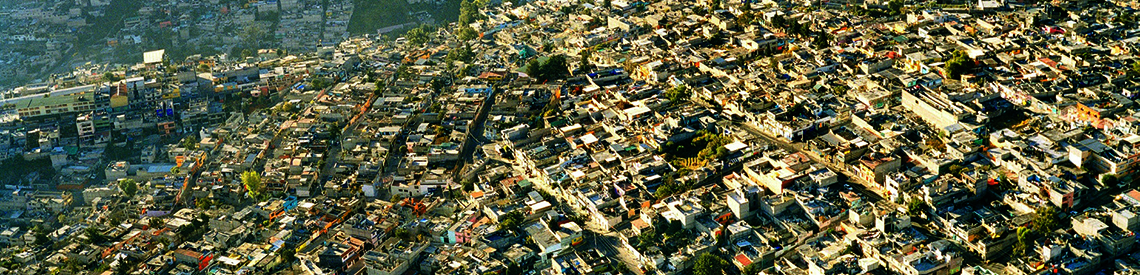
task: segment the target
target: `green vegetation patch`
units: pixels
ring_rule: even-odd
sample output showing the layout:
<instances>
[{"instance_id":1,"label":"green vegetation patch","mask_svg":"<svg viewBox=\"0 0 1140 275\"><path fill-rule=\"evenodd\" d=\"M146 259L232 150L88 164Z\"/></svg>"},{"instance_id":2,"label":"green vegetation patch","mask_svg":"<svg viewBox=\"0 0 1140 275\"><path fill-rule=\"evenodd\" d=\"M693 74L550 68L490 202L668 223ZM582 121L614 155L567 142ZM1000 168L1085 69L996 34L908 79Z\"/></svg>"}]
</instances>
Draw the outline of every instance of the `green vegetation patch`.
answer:
<instances>
[{"instance_id":1,"label":"green vegetation patch","mask_svg":"<svg viewBox=\"0 0 1140 275\"><path fill-rule=\"evenodd\" d=\"M409 4L406 0L354 0L354 9L347 28L348 32L353 35L368 34L374 34L379 29L406 23L418 23L417 19L408 13L412 12L427 11L436 23L453 22L457 20L459 16L460 0L446 0L444 4L424 3Z\"/></svg>"}]
</instances>

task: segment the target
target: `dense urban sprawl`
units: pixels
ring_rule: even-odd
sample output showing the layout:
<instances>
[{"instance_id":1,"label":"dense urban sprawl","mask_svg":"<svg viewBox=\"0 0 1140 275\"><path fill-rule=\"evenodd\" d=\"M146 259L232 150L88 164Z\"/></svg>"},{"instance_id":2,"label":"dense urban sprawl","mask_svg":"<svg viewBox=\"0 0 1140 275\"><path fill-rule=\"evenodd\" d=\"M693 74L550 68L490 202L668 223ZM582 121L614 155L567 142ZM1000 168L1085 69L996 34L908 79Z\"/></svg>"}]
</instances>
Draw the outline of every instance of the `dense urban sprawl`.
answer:
<instances>
[{"instance_id":1,"label":"dense urban sprawl","mask_svg":"<svg viewBox=\"0 0 1140 275\"><path fill-rule=\"evenodd\" d=\"M143 62L124 66L85 65L45 81L4 91L0 104L0 274L699 274L1140 274L1140 256L1134 231L1140 230L1140 112L1133 100L1140 95L1140 34L1135 1L978 1L943 3L863 0L799 1L680 0L575 2L554 0L524 3L463 1L457 23L418 26L399 38L375 35L353 36L306 51L258 50L254 53L199 55L171 59L164 49L139 53Z\"/></svg>"}]
</instances>

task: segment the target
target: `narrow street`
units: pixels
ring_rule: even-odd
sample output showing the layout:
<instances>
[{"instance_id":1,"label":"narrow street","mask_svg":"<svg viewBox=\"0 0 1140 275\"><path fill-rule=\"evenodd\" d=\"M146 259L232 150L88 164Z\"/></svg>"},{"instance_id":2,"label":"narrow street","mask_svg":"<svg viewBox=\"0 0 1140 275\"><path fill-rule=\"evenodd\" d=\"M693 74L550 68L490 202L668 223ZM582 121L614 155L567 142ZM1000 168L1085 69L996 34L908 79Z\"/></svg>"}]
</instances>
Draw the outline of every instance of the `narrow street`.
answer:
<instances>
[{"instance_id":1,"label":"narrow street","mask_svg":"<svg viewBox=\"0 0 1140 275\"><path fill-rule=\"evenodd\" d=\"M501 87L494 87L483 101L474 119L469 122L465 141L463 142L459 157L453 169L453 178L461 176L464 169L465 165L472 162L475 151L482 143L477 137L483 136L485 122L494 103L496 95L500 92Z\"/></svg>"},{"instance_id":2,"label":"narrow street","mask_svg":"<svg viewBox=\"0 0 1140 275\"><path fill-rule=\"evenodd\" d=\"M822 164L828 168L844 177L842 182L858 184L851 187L858 191L871 201L891 208L898 207L893 202L884 199L884 196L877 191L879 187L873 184L864 181L860 178L855 176L845 168L839 167L833 164L829 161L823 159L811 151L803 149L804 144L800 143L791 143L785 139L772 136L762 131L747 123L734 122L735 125L744 130L761 139L772 143L782 148L791 152L801 152L815 163Z\"/></svg>"}]
</instances>

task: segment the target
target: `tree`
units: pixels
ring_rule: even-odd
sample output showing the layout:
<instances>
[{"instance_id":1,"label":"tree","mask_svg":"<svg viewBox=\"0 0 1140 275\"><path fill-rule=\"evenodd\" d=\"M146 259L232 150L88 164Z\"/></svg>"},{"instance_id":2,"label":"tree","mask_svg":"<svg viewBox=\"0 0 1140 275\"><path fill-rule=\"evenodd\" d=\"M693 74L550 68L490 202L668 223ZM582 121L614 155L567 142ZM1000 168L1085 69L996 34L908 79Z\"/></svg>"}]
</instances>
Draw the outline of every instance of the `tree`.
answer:
<instances>
[{"instance_id":1,"label":"tree","mask_svg":"<svg viewBox=\"0 0 1140 275\"><path fill-rule=\"evenodd\" d=\"M333 123L331 124L327 124L326 129L329 133L331 137L331 139L335 140L336 139L340 136L342 130L341 126L337 123Z\"/></svg>"},{"instance_id":2,"label":"tree","mask_svg":"<svg viewBox=\"0 0 1140 275\"><path fill-rule=\"evenodd\" d=\"M657 235L654 229L651 228L645 231L641 232L641 234L637 236L638 244L638 248L644 248L656 246L660 245L660 239Z\"/></svg>"},{"instance_id":3,"label":"tree","mask_svg":"<svg viewBox=\"0 0 1140 275\"><path fill-rule=\"evenodd\" d=\"M312 80L311 83L312 88L316 90L321 90L326 88L332 85L333 83L334 82L326 78L321 77L317 77Z\"/></svg>"},{"instance_id":4,"label":"tree","mask_svg":"<svg viewBox=\"0 0 1140 275\"><path fill-rule=\"evenodd\" d=\"M260 25L255 24L251 24L244 27L240 33L238 34L240 39L247 45L256 45L264 39L267 34L268 33L259 26ZM254 56L251 51L247 56L246 51L243 51L242 57L250 57Z\"/></svg>"},{"instance_id":5,"label":"tree","mask_svg":"<svg viewBox=\"0 0 1140 275\"><path fill-rule=\"evenodd\" d=\"M182 139L180 143L181 147L185 149L190 150L198 149L198 146L199 142L197 137L193 135L189 135Z\"/></svg>"},{"instance_id":6,"label":"tree","mask_svg":"<svg viewBox=\"0 0 1140 275\"><path fill-rule=\"evenodd\" d=\"M460 27L457 33L457 37L461 40L465 41L474 39L478 37L479 35L474 29L468 26L465 25Z\"/></svg>"},{"instance_id":7,"label":"tree","mask_svg":"<svg viewBox=\"0 0 1140 275\"><path fill-rule=\"evenodd\" d=\"M410 237L411 236L410 232L406 229L402 227L398 228L394 231L394 236L401 239L406 239Z\"/></svg>"},{"instance_id":8,"label":"tree","mask_svg":"<svg viewBox=\"0 0 1140 275\"><path fill-rule=\"evenodd\" d=\"M200 72L208 72L210 71L210 67L206 64L201 64L197 67L197 71Z\"/></svg>"},{"instance_id":9,"label":"tree","mask_svg":"<svg viewBox=\"0 0 1140 275\"><path fill-rule=\"evenodd\" d=\"M49 231L40 225L36 225L33 229L35 239L34 242L35 245L42 245L46 244L51 241L48 235Z\"/></svg>"},{"instance_id":10,"label":"tree","mask_svg":"<svg viewBox=\"0 0 1140 275\"><path fill-rule=\"evenodd\" d=\"M469 179L465 179L461 181L462 186L462 190L465 191L473 191L475 187L474 182L473 180Z\"/></svg>"},{"instance_id":11,"label":"tree","mask_svg":"<svg viewBox=\"0 0 1140 275\"><path fill-rule=\"evenodd\" d=\"M683 224L678 220L670 220L668 224L668 227L664 233L666 234L664 235L671 237L678 234L682 233L683 228Z\"/></svg>"},{"instance_id":12,"label":"tree","mask_svg":"<svg viewBox=\"0 0 1140 275\"><path fill-rule=\"evenodd\" d=\"M781 28L785 26L786 26L787 22L786 18L781 14L776 14L769 20L770 26L771 27L777 27Z\"/></svg>"},{"instance_id":13,"label":"tree","mask_svg":"<svg viewBox=\"0 0 1140 275\"><path fill-rule=\"evenodd\" d=\"M213 201L211 199L205 198L199 198L195 199L195 206L200 209L207 209L211 206L213 205Z\"/></svg>"},{"instance_id":14,"label":"tree","mask_svg":"<svg viewBox=\"0 0 1140 275\"><path fill-rule=\"evenodd\" d=\"M260 200L263 188L260 175L259 173L252 171L246 171L241 174L241 181L249 193L250 197L256 199Z\"/></svg>"},{"instance_id":15,"label":"tree","mask_svg":"<svg viewBox=\"0 0 1140 275\"><path fill-rule=\"evenodd\" d=\"M286 263L290 263L296 260L295 254L296 250L294 249L288 248L284 248L280 250L281 252L281 257L282 261Z\"/></svg>"},{"instance_id":16,"label":"tree","mask_svg":"<svg viewBox=\"0 0 1140 275\"><path fill-rule=\"evenodd\" d=\"M911 214L912 215L917 214L922 212L925 207L925 202L921 200L917 199L913 199L907 203L907 214Z\"/></svg>"},{"instance_id":17,"label":"tree","mask_svg":"<svg viewBox=\"0 0 1140 275\"><path fill-rule=\"evenodd\" d=\"M163 220L157 217L153 217L148 220L148 226L151 228L157 228L162 227L165 223Z\"/></svg>"},{"instance_id":18,"label":"tree","mask_svg":"<svg viewBox=\"0 0 1140 275\"><path fill-rule=\"evenodd\" d=\"M1035 213L1036 214L1031 223L1031 229L1038 232L1043 233L1052 231L1058 228L1063 224L1069 224L1061 222L1060 211L1055 207L1050 206L1045 208L1038 209Z\"/></svg>"},{"instance_id":19,"label":"tree","mask_svg":"<svg viewBox=\"0 0 1140 275\"><path fill-rule=\"evenodd\" d=\"M103 75L103 80L108 82L112 82L120 80L116 75L111 72L105 72Z\"/></svg>"},{"instance_id":20,"label":"tree","mask_svg":"<svg viewBox=\"0 0 1140 275\"><path fill-rule=\"evenodd\" d=\"M693 267L693 274L698 275L723 275L728 264L726 260L706 252L698 257Z\"/></svg>"},{"instance_id":21,"label":"tree","mask_svg":"<svg viewBox=\"0 0 1140 275\"><path fill-rule=\"evenodd\" d=\"M500 222L498 226L498 230L508 230L517 231L521 227L525 217L522 212L518 211L512 211L500 217Z\"/></svg>"},{"instance_id":22,"label":"tree","mask_svg":"<svg viewBox=\"0 0 1140 275\"><path fill-rule=\"evenodd\" d=\"M741 273L744 275L760 275L764 268L759 264L757 263L752 263L747 266L743 269Z\"/></svg>"},{"instance_id":23,"label":"tree","mask_svg":"<svg viewBox=\"0 0 1140 275\"><path fill-rule=\"evenodd\" d=\"M138 190L138 186L136 181L132 179L123 179L118 182L118 186L123 193L128 197L132 197L136 194Z\"/></svg>"},{"instance_id":24,"label":"tree","mask_svg":"<svg viewBox=\"0 0 1140 275\"><path fill-rule=\"evenodd\" d=\"M1115 174L1107 173L1101 175L1101 183L1106 186L1113 186L1119 183L1119 179L1118 178Z\"/></svg>"},{"instance_id":25,"label":"tree","mask_svg":"<svg viewBox=\"0 0 1140 275\"><path fill-rule=\"evenodd\" d=\"M473 51L471 50L469 46L463 45L465 46L449 51L445 57L445 61L452 62L456 61L469 62L473 59L475 55Z\"/></svg>"},{"instance_id":26,"label":"tree","mask_svg":"<svg viewBox=\"0 0 1140 275\"><path fill-rule=\"evenodd\" d=\"M403 78L411 76L411 73L409 72L409 68L410 67L405 64L401 64L401 65L397 67L395 74L397 78Z\"/></svg>"},{"instance_id":27,"label":"tree","mask_svg":"<svg viewBox=\"0 0 1140 275\"><path fill-rule=\"evenodd\" d=\"M434 32L434 28L426 24L412 29L405 33L405 37L408 43L419 46L424 44L428 42L430 38L429 35L430 32Z\"/></svg>"},{"instance_id":28,"label":"tree","mask_svg":"<svg viewBox=\"0 0 1140 275\"><path fill-rule=\"evenodd\" d=\"M825 48L831 45L829 43L831 39L831 37L829 33L820 31L822 32L817 32L815 36L812 41L812 43L813 47L818 48Z\"/></svg>"},{"instance_id":29,"label":"tree","mask_svg":"<svg viewBox=\"0 0 1140 275\"><path fill-rule=\"evenodd\" d=\"M1038 233L1031 229L1026 227L1019 227L1016 231L1016 242L1013 247L1013 251L1014 255L1024 255L1030 249L1029 246L1037 237Z\"/></svg>"},{"instance_id":30,"label":"tree","mask_svg":"<svg viewBox=\"0 0 1140 275\"><path fill-rule=\"evenodd\" d=\"M96 228L92 227L86 228L84 233L87 238L88 243L93 244L98 244L102 243L106 241L106 237L101 231Z\"/></svg>"},{"instance_id":31,"label":"tree","mask_svg":"<svg viewBox=\"0 0 1140 275\"><path fill-rule=\"evenodd\" d=\"M134 263L128 260L124 260L119 262L119 264L116 268L116 274L130 274L137 264Z\"/></svg>"},{"instance_id":32,"label":"tree","mask_svg":"<svg viewBox=\"0 0 1140 275\"><path fill-rule=\"evenodd\" d=\"M593 51L591 47L586 49L579 50L579 56L581 63L579 67L584 71L588 71L593 70L593 66L590 60Z\"/></svg>"},{"instance_id":33,"label":"tree","mask_svg":"<svg viewBox=\"0 0 1140 275\"><path fill-rule=\"evenodd\" d=\"M466 0L462 0L460 7L460 13L458 17L458 23L462 25L467 25L471 23L484 18L484 16L479 12L479 8L482 7L482 4L478 2L473 2Z\"/></svg>"},{"instance_id":34,"label":"tree","mask_svg":"<svg viewBox=\"0 0 1140 275\"><path fill-rule=\"evenodd\" d=\"M689 92L688 87L684 85L680 85L673 87L666 91L664 95L668 99L672 102L684 102L688 100L691 96Z\"/></svg>"},{"instance_id":35,"label":"tree","mask_svg":"<svg viewBox=\"0 0 1140 275\"><path fill-rule=\"evenodd\" d=\"M887 6L890 13L890 15L894 16L895 15L899 15L903 12L904 4L901 0L893 0L889 2Z\"/></svg>"},{"instance_id":36,"label":"tree","mask_svg":"<svg viewBox=\"0 0 1140 275\"><path fill-rule=\"evenodd\" d=\"M288 114L296 111L296 106L291 102L285 102L278 106L277 112Z\"/></svg>"},{"instance_id":37,"label":"tree","mask_svg":"<svg viewBox=\"0 0 1140 275\"><path fill-rule=\"evenodd\" d=\"M946 72L946 76L951 79L960 79L961 75L975 68L975 61L968 56L964 51L956 51L951 59L945 63L944 68Z\"/></svg>"},{"instance_id":38,"label":"tree","mask_svg":"<svg viewBox=\"0 0 1140 275\"><path fill-rule=\"evenodd\" d=\"M543 81L558 79L564 77L569 73L565 55L560 54L551 57L543 62L538 61L538 59L533 59L528 62L526 70L527 74L536 79Z\"/></svg>"}]
</instances>

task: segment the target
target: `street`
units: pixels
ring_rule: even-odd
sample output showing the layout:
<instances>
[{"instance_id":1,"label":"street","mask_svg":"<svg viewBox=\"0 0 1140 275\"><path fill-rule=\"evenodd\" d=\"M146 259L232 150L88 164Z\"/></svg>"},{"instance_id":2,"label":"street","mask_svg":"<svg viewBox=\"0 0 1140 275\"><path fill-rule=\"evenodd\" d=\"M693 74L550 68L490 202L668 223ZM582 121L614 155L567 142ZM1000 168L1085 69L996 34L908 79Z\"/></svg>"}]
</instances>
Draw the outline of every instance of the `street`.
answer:
<instances>
[{"instance_id":1,"label":"street","mask_svg":"<svg viewBox=\"0 0 1140 275\"><path fill-rule=\"evenodd\" d=\"M482 137L484 130L484 124L497 95L499 87L495 87L487 96L483 101L474 119L469 122L466 138L462 145L460 156L455 165L453 177L458 177L462 175L463 168L467 163L471 163L476 149L481 143L477 137Z\"/></svg>"}]
</instances>

